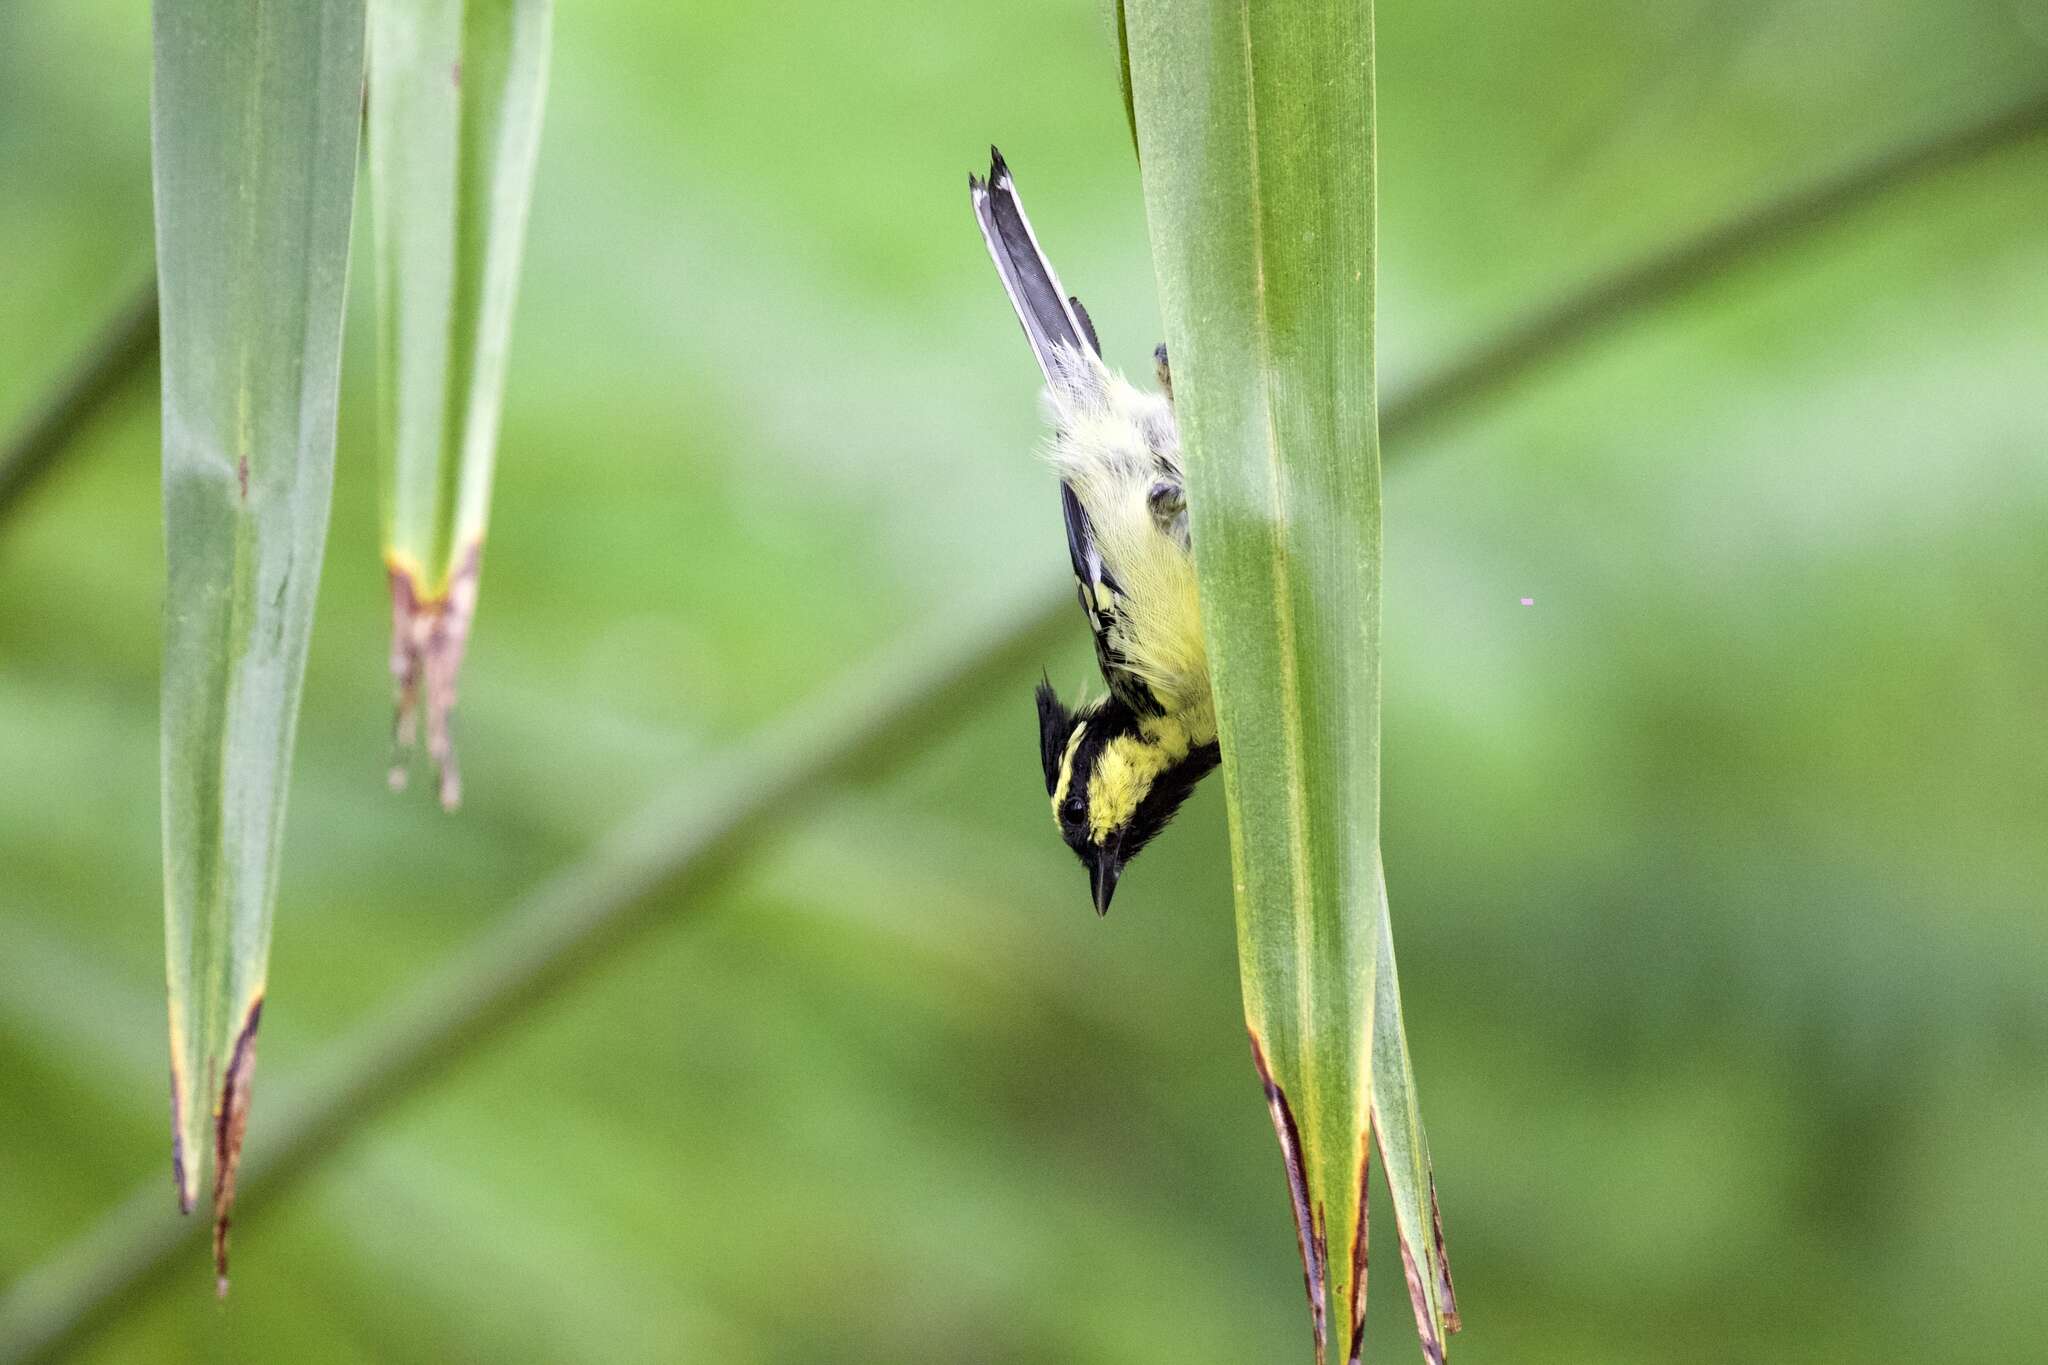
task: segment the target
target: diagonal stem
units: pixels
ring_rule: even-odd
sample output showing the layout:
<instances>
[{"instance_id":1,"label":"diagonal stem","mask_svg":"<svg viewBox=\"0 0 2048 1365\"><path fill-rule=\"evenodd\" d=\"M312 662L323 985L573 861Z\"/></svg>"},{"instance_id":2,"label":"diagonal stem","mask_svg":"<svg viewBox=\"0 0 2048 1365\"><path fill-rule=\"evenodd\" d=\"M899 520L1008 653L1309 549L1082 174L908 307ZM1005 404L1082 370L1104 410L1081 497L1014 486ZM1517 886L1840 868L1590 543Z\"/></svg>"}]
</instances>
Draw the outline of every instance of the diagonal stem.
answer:
<instances>
[{"instance_id":1,"label":"diagonal stem","mask_svg":"<svg viewBox=\"0 0 2048 1365\"><path fill-rule=\"evenodd\" d=\"M600 963L664 913L701 906L704 892L742 862L752 849L849 780L872 777L948 722L972 713L990 689L1025 670L1068 633L1071 596L1041 590L933 625L921 637L884 650L877 662L830 686L829 695L669 789L590 853L519 900L496 928L429 974L429 979L336 1047L301 1091L284 1103L241 1169L238 1216L254 1210L308 1172L348 1135L467 1056L504 1024ZM205 1225L173 1215L157 1181L0 1300L0 1360L52 1359L100 1326L171 1267L173 1254Z\"/></svg>"},{"instance_id":2,"label":"diagonal stem","mask_svg":"<svg viewBox=\"0 0 2048 1365\"><path fill-rule=\"evenodd\" d=\"M12 505L50 465L101 406L156 354L158 307L154 270L128 291L44 399L0 448L0 513Z\"/></svg>"},{"instance_id":3,"label":"diagonal stem","mask_svg":"<svg viewBox=\"0 0 2048 1365\"><path fill-rule=\"evenodd\" d=\"M1417 416L1471 403L1563 356L1619 322L1669 304L1763 257L1809 240L1881 198L1961 168L2048 131L2048 91L1975 122L1881 154L1711 226L1538 309L1463 355L1382 410L1383 435L1390 435Z\"/></svg>"},{"instance_id":4,"label":"diagonal stem","mask_svg":"<svg viewBox=\"0 0 2048 1365\"><path fill-rule=\"evenodd\" d=\"M991 687L1015 675L1070 627L1071 591L1065 584L952 621L919 640L885 651L882 661L710 771L689 778L594 850L514 905L500 927L432 973L430 980L339 1045L276 1119L244 1171L240 1208L252 1212L294 1184L350 1135L460 1061L525 1008L574 983L662 916L697 909L703 893L770 836L787 826L844 778L879 776L913 746L970 714ZM2048 94L1970 126L1890 154L1689 238L1526 319L1380 408L1383 432L1405 436L1452 415L1578 346L1759 257L1807 238L1880 197L2048 131ZM163 1275L201 1225L172 1216L156 1180L0 1297L0 1362L51 1359L87 1337ZM114 365L96 347L88 392L104 397L153 348L146 346ZM59 433L58 443L91 412L88 402ZM0 461L5 471L25 441L16 438ZM0 481L0 513L14 487Z\"/></svg>"}]
</instances>

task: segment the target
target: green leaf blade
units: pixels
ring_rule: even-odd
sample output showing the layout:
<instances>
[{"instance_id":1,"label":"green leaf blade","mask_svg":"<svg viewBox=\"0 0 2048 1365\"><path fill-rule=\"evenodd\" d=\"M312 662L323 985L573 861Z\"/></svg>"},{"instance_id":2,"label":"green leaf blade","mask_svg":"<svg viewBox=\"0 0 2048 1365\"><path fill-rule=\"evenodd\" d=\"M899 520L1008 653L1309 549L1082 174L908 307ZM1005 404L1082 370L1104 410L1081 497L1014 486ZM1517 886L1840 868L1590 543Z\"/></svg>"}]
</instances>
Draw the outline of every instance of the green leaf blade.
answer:
<instances>
[{"instance_id":1,"label":"green leaf blade","mask_svg":"<svg viewBox=\"0 0 2048 1365\"><path fill-rule=\"evenodd\" d=\"M181 1207L192 1208L211 1169L218 1263L225 1287L225 1237L264 989L294 730L327 523L362 72L361 0L300 5L167 3L156 7L153 119L162 368L166 598L161 710L165 898L176 1178Z\"/></svg>"},{"instance_id":2,"label":"green leaf blade","mask_svg":"<svg viewBox=\"0 0 2048 1365\"><path fill-rule=\"evenodd\" d=\"M370 0L369 166L377 276L384 555L393 593L393 665L401 751L414 741L423 694L428 749L440 772L442 803L453 809L461 792L449 724L479 583L516 293L545 101L552 0ZM393 785L403 785L407 770L401 760L392 766Z\"/></svg>"},{"instance_id":3,"label":"green leaf blade","mask_svg":"<svg viewBox=\"0 0 2048 1365\"><path fill-rule=\"evenodd\" d=\"M1124 15L1148 219L1175 378L1175 402L1188 463L1190 517L1222 743L1246 1018L1288 1169L1307 1275L1317 1361L1356 1359L1364 1320L1364 1204L1373 1099L1385 1080L1375 1070L1384 896L1379 869L1380 493L1374 338L1375 247L1371 6L1264 6L1216 0L1193 8L1132 0ZM1432 1308L1424 1351L1440 1359L1443 1319Z\"/></svg>"},{"instance_id":4,"label":"green leaf blade","mask_svg":"<svg viewBox=\"0 0 2048 1365\"><path fill-rule=\"evenodd\" d=\"M1444 1355L1444 1337L1460 1328L1433 1176L1403 1020L1390 916L1382 877L1378 908L1379 939L1377 951L1376 1015L1373 1048L1372 1126L1386 1182L1392 1198L1405 1275L1425 1353L1438 1360Z\"/></svg>"}]
</instances>

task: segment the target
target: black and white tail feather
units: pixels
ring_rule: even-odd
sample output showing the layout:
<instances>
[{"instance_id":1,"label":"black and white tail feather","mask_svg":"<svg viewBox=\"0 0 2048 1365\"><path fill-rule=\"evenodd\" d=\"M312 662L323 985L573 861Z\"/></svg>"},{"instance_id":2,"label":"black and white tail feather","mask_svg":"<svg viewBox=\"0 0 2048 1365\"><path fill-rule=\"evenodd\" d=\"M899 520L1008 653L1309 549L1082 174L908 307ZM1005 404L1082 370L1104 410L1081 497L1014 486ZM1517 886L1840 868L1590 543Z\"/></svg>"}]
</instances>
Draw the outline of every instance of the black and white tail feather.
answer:
<instances>
[{"instance_id":1,"label":"black and white tail feather","mask_svg":"<svg viewBox=\"0 0 2048 1365\"><path fill-rule=\"evenodd\" d=\"M1013 177L999 150L991 148L991 169L986 180L969 173L971 197L988 250L1049 385L1069 380L1084 343L1089 353L1100 356L1100 345L1091 320L1078 298L1066 292L1039 245L1016 191ZM1063 361L1059 353L1062 347L1074 353Z\"/></svg>"}]
</instances>

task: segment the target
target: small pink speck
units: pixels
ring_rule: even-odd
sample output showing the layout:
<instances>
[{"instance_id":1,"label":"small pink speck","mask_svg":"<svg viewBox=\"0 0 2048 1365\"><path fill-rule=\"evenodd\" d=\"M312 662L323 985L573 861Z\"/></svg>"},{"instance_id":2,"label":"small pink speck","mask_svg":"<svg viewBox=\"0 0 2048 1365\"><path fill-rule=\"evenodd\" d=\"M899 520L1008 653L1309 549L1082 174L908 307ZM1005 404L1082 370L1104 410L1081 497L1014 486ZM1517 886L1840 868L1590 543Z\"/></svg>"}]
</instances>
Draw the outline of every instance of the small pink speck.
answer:
<instances>
[{"instance_id":1,"label":"small pink speck","mask_svg":"<svg viewBox=\"0 0 2048 1365\"><path fill-rule=\"evenodd\" d=\"M1534 606L1534 597L1521 597L1520 604L1524 606Z\"/></svg>"}]
</instances>

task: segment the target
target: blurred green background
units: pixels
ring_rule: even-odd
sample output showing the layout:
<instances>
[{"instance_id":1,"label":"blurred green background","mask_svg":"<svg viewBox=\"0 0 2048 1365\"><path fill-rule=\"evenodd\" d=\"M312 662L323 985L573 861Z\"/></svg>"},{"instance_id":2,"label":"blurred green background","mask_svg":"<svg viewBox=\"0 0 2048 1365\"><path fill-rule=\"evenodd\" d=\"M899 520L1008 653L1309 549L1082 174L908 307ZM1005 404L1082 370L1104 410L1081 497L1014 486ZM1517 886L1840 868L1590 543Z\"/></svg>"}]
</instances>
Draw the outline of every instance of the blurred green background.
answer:
<instances>
[{"instance_id":1,"label":"blurred green background","mask_svg":"<svg viewBox=\"0 0 2048 1365\"><path fill-rule=\"evenodd\" d=\"M2048 1003L2048 613L2048 146L2039 139L1886 201L1640 321L1387 456L1386 852L1413 1040L1473 1362L1968 1361L2037 1359L2048 1334ZM618 1L562 7L482 602L459 723L469 802L458 818L382 788L389 721L366 306L353 315L334 520L303 718L250 1149L317 1057L651 797L940 611L1066 588L1027 355L970 221L963 178L1000 141L1068 283L1088 301L1114 361L1141 372L1159 332L1131 149L1094 0L743 7ZM330 1155L312 1177L238 1222L235 1293L222 1309L196 1247L83 1350L89 1360L1300 1362L1309 1342L1281 1169L1242 1038L1221 803L1212 784L1133 873L1104 923L1046 819L1024 674L898 769L859 787ZM1670 239L1844 164L2011 104L2048 70L2048 20L2034 0L1588 4L1381 4L1382 356L1390 394L1521 312ZM0 530L0 1293L141 1187L169 1203L157 822L156 674L161 552L153 375L139 375ZM17 0L0 13L0 431L15 423L149 262L148 27L143 5ZM1371 1299L1376 1358L1416 1358L1390 1227L1376 1229ZM1071 692L1091 671L1080 621L1047 668Z\"/></svg>"}]
</instances>

